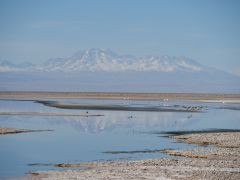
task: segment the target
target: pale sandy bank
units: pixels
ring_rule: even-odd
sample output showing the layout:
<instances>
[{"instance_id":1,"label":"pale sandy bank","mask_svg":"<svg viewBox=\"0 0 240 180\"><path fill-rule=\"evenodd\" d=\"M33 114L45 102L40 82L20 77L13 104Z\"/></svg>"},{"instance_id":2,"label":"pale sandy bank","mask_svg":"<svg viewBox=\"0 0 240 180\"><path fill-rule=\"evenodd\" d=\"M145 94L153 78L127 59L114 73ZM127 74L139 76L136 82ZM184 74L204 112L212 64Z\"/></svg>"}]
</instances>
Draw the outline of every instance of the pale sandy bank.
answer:
<instances>
[{"instance_id":1,"label":"pale sandy bank","mask_svg":"<svg viewBox=\"0 0 240 180\"><path fill-rule=\"evenodd\" d=\"M179 100L177 99L184 100L214 100L221 101L226 100L231 101L232 99L239 100L240 100L240 94L215 93L138 93L116 92L17 92L1 91L0 94L0 98L27 98L32 99L53 98L85 98L106 99L133 99L154 100Z\"/></svg>"}]
</instances>

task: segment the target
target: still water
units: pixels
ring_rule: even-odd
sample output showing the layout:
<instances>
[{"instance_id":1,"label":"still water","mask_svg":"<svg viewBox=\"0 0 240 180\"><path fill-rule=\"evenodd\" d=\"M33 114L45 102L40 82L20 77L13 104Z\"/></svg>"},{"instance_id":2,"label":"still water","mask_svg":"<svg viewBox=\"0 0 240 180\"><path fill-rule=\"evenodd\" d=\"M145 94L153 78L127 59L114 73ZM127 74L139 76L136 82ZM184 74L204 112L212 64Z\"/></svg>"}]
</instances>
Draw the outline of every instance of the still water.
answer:
<instances>
[{"instance_id":1,"label":"still water","mask_svg":"<svg viewBox=\"0 0 240 180\"><path fill-rule=\"evenodd\" d=\"M195 147L192 145L181 143L177 143L173 140L151 133L172 130L200 130L212 128L240 129L240 117L239 104L205 103L181 101L149 101L117 100L76 99L75 99L50 99L63 102L79 102L116 105L141 106L147 107L150 106L168 107L185 106L202 106L205 108L200 112L140 112L130 111L76 110L60 109L52 107L48 107L33 101L5 100L0 100L0 112L28 112L55 113L68 114L64 116L0 115L0 127L7 127L37 130L54 130L52 131L35 132L16 134L0 135L0 178L22 176L32 170L38 170L59 169L51 166L28 166L32 163L51 163L74 162L79 162L101 160L128 159L132 160L150 158L167 157L169 156L159 153L114 154L107 154L102 152L109 151L121 151L148 150L168 148L181 149ZM72 114L89 115L87 116L67 116ZM90 116L95 114L103 116Z\"/></svg>"}]
</instances>

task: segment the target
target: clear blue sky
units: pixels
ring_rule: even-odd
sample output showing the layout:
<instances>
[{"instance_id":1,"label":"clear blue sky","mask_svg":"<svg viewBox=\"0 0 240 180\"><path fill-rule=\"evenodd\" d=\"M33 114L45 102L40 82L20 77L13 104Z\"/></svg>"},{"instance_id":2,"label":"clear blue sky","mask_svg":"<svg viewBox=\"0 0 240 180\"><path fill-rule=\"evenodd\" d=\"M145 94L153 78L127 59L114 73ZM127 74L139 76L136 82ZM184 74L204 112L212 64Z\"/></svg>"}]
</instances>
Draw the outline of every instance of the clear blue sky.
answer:
<instances>
[{"instance_id":1,"label":"clear blue sky","mask_svg":"<svg viewBox=\"0 0 240 180\"><path fill-rule=\"evenodd\" d=\"M80 49L86 49L94 47L99 48L107 48L122 54L131 54L139 56L144 55L163 55L186 56L196 60L203 64L216 67L224 70L231 71L240 72L240 0L117 0L51 0L0 0L0 59L7 60L17 63L24 61L29 61L35 63L39 63L44 61L51 57L56 57L69 56L76 51Z\"/></svg>"}]
</instances>

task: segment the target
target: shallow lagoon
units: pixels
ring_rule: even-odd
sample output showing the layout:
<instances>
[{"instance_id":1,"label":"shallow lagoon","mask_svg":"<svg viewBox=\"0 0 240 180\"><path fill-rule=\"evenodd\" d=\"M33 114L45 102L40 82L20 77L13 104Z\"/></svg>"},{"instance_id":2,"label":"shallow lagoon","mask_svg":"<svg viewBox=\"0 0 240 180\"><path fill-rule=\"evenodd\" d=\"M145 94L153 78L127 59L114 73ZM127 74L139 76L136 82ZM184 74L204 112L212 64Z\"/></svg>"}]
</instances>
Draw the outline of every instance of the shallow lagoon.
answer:
<instances>
[{"instance_id":1,"label":"shallow lagoon","mask_svg":"<svg viewBox=\"0 0 240 180\"><path fill-rule=\"evenodd\" d=\"M180 143L175 143L173 140L151 133L156 132L174 130L191 130L215 128L219 128L240 129L240 110L223 109L226 107L235 107L239 108L239 104L206 103L183 101L149 101L117 100L76 99L50 99L65 102L81 102L119 105L158 106L174 106L178 105L195 106L202 106L207 107L201 112L143 112L121 111L96 111L76 110L60 109L52 107L48 107L33 101L24 101L0 100L0 112L51 112L58 113L91 115L96 114L104 115L96 117L90 116L86 117L58 116L24 116L0 115L0 127L8 127L30 129L50 129L55 131L2 135L0 137L0 177L12 177L21 176L32 170L38 169L54 169L54 167L46 166L30 166L27 164L36 163L50 163L73 162L100 160L109 160L125 158L130 159L140 159L149 158L166 157L168 156L160 153L115 154L107 154L101 152L118 150L127 151L172 148L176 149L181 148L188 148L195 145Z\"/></svg>"}]
</instances>

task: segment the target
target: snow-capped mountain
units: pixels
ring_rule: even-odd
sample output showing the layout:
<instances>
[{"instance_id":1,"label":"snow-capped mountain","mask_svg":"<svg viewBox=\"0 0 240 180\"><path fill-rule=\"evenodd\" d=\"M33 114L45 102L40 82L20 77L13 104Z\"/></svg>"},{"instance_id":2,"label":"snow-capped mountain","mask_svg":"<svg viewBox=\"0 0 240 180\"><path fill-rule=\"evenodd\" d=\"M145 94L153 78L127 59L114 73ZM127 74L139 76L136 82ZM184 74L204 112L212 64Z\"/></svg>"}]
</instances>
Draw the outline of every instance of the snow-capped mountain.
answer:
<instances>
[{"instance_id":1,"label":"snow-capped mountain","mask_svg":"<svg viewBox=\"0 0 240 180\"><path fill-rule=\"evenodd\" d=\"M240 92L240 78L229 73L212 68L204 66L186 57L160 56L151 56L137 57L130 55L119 55L109 50L98 49L80 50L70 57L60 58L53 58L40 65L36 65L29 63L23 63L18 65L5 61L0 61L0 90L23 91L83 91L87 91L134 92Z\"/></svg>"},{"instance_id":2,"label":"snow-capped mountain","mask_svg":"<svg viewBox=\"0 0 240 180\"><path fill-rule=\"evenodd\" d=\"M41 65L35 65L28 63L17 65L12 64L5 61L0 62L0 72L19 71L30 71L32 72L37 71L52 72L56 71L65 72L77 72L88 71L93 72L98 71L110 72L133 71L145 71L168 72L183 71L192 72L196 72L203 71L207 70L207 68L190 59L185 57L163 56L153 56L137 57L130 55L119 55L109 50L99 49L91 49L87 50L81 50L69 57L63 58L54 58L50 59Z\"/></svg>"}]
</instances>

